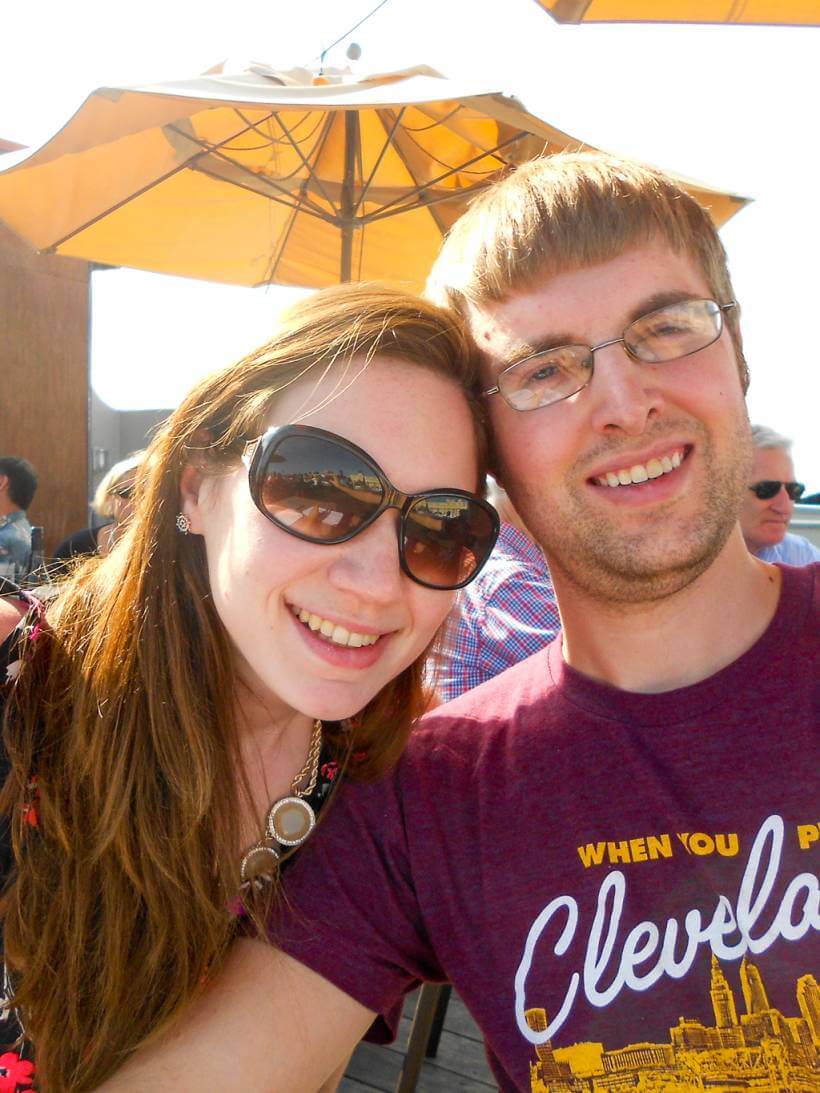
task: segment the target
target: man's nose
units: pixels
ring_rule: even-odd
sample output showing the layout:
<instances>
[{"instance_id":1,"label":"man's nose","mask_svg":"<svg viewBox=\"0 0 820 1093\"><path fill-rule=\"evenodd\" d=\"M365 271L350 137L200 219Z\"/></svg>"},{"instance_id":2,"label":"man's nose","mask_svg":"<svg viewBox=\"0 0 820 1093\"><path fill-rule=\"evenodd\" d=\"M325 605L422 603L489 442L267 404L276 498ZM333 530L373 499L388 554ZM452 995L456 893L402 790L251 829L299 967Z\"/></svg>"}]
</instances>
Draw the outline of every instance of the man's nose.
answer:
<instances>
[{"instance_id":1,"label":"man's nose","mask_svg":"<svg viewBox=\"0 0 820 1093\"><path fill-rule=\"evenodd\" d=\"M772 500L771 505L780 513L790 513L793 509L794 503L790 497L786 489L785 484L781 483L779 490Z\"/></svg>"},{"instance_id":2,"label":"man's nose","mask_svg":"<svg viewBox=\"0 0 820 1093\"><path fill-rule=\"evenodd\" d=\"M605 434L617 430L636 437L644 432L650 419L660 411L663 405L663 399L654 382L652 374L646 366L630 357L620 342L615 342L598 349L595 354L595 366L590 388L593 403L592 420L594 429Z\"/></svg>"}]
</instances>

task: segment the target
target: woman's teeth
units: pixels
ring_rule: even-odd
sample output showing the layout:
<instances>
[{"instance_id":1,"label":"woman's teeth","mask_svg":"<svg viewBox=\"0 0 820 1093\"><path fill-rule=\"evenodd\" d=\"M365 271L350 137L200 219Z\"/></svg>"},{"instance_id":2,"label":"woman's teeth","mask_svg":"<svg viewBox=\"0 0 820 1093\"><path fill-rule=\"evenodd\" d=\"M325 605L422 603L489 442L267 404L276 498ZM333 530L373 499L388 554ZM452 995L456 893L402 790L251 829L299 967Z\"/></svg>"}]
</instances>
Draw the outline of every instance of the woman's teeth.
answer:
<instances>
[{"instance_id":1,"label":"woman's teeth","mask_svg":"<svg viewBox=\"0 0 820 1093\"><path fill-rule=\"evenodd\" d=\"M616 487L622 485L639 484L648 480L658 478L678 468L683 460L683 451L677 450L667 456L651 459L645 464L636 464L630 467L608 472L603 476L596 477L596 482L602 486Z\"/></svg>"},{"instance_id":2,"label":"woman's teeth","mask_svg":"<svg viewBox=\"0 0 820 1093\"><path fill-rule=\"evenodd\" d=\"M349 630L342 626L334 623L306 610L293 605L291 609L296 617L311 630L335 644L356 648L375 644L380 635L361 633Z\"/></svg>"}]
</instances>

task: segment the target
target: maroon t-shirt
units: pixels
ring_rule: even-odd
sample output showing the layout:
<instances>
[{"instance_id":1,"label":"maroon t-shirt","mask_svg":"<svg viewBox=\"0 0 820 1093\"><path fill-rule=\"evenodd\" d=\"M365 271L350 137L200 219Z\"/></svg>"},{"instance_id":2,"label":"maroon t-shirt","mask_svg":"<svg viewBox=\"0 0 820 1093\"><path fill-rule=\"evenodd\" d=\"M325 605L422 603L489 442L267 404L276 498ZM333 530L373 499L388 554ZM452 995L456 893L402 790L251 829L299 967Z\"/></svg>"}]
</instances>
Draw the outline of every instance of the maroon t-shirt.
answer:
<instances>
[{"instance_id":1,"label":"maroon t-shirt","mask_svg":"<svg viewBox=\"0 0 820 1093\"><path fill-rule=\"evenodd\" d=\"M818 762L820 567L784 568L780 607L764 635L745 655L707 681L660 695L629 694L585 678L564 663L558 642L428 717L419 726L394 776L379 785L346 788L286 880L291 909L273 928L281 946L375 1011L383 1011L419 979L450 979L485 1033L492 1066L502 1089L525 1091L723 1088L819 1089L820 1026L818 864L820 848L817 783Z\"/></svg>"}]
</instances>

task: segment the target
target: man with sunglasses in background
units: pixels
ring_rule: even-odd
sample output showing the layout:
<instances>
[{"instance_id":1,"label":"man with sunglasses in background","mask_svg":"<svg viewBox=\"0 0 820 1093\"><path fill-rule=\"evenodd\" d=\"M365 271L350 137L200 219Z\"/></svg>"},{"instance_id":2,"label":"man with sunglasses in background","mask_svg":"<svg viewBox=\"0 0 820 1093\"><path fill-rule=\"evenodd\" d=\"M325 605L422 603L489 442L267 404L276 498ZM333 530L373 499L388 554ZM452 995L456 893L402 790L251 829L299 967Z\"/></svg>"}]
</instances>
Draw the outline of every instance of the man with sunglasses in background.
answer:
<instances>
[{"instance_id":1,"label":"man with sunglasses in background","mask_svg":"<svg viewBox=\"0 0 820 1093\"><path fill-rule=\"evenodd\" d=\"M787 532L795 504L803 496L805 486L796 480L790 451L792 442L764 425L753 425L751 432L754 451L750 485L744 497L740 518L741 527L746 544L751 553L767 562L780 562L792 565L806 565L820 560L820 549L804 537Z\"/></svg>"},{"instance_id":2,"label":"man with sunglasses in background","mask_svg":"<svg viewBox=\"0 0 820 1093\"><path fill-rule=\"evenodd\" d=\"M815 978L820 834L816 813L819 566L779 568L750 555L737 522L752 459L739 317L720 240L705 210L662 173L604 155L577 154L526 163L479 198L446 240L430 285L465 314L483 357L482 385L493 434L494 472L545 553L560 606L563 635L544 650L424 718L396 771L385 783L344 787L286 880L287 906L270 926L282 953L242 940L228 961L221 990L206 993L192 1020L111 1089L136 1089L149 1076L157 1089L228 1088L238 1061L248 1089L316 1090L379 1013L422 979L451 980L481 1027L500 1089L541 1093L762 1085L791 1090L817 1088L820 988Z\"/></svg>"}]
</instances>

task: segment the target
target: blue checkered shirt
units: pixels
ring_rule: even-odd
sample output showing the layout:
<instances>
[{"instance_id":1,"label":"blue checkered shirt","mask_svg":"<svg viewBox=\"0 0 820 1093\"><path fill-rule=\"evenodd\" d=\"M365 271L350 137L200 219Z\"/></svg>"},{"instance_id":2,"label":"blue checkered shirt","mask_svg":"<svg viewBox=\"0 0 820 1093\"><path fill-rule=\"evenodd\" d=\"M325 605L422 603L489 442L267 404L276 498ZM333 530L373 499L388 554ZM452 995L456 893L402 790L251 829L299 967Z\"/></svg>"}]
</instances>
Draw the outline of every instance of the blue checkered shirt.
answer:
<instances>
[{"instance_id":1,"label":"blue checkered shirt","mask_svg":"<svg viewBox=\"0 0 820 1093\"><path fill-rule=\"evenodd\" d=\"M494 676L547 645L560 631L560 619L546 561L540 549L524 534L508 523L502 523L497 545L478 577L461 592L447 624L435 673L436 689L441 701L448 701Z\"/></svg>"}]
</instances>

